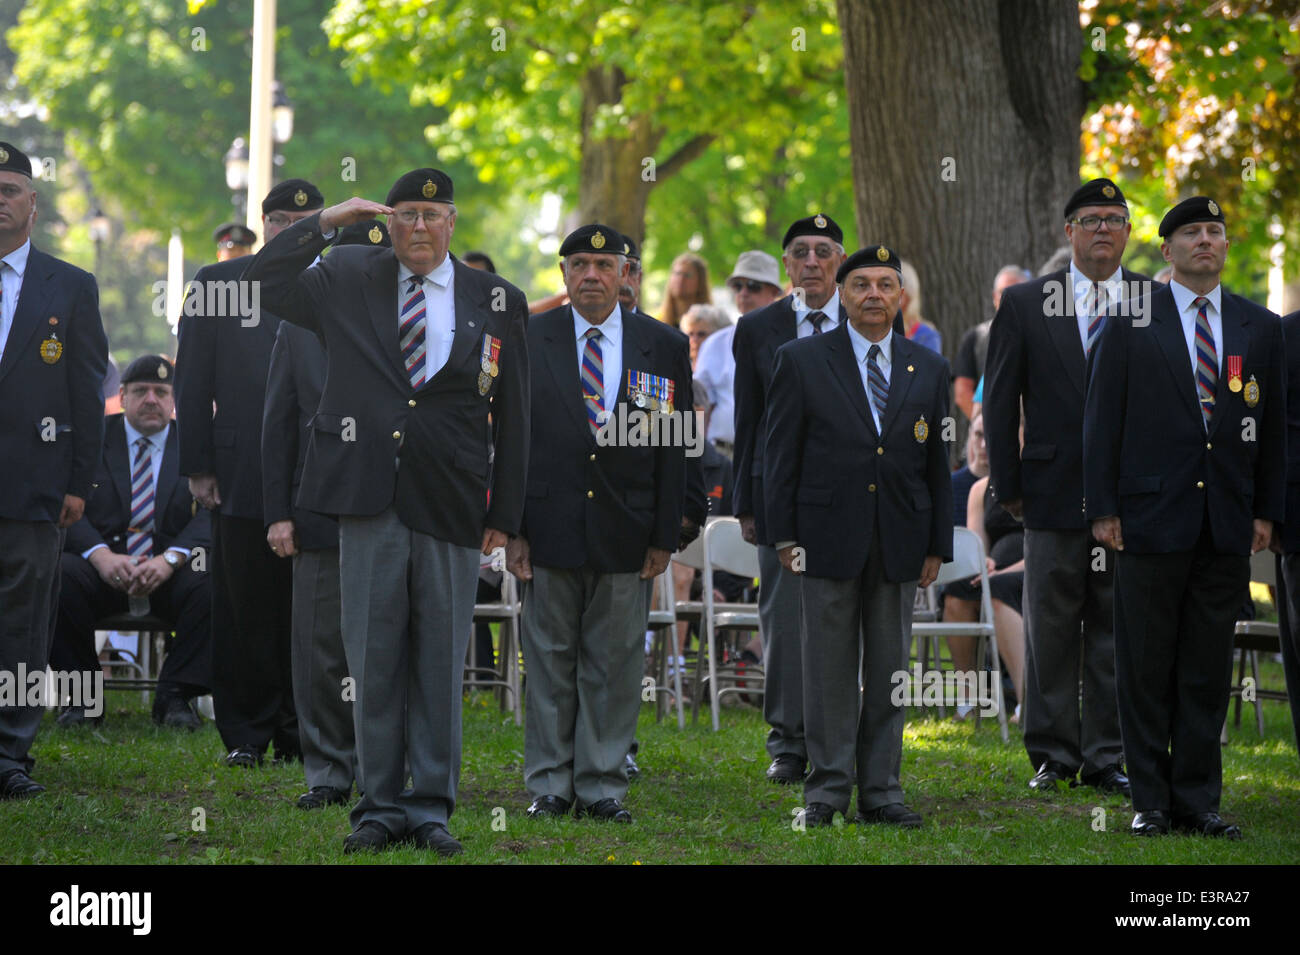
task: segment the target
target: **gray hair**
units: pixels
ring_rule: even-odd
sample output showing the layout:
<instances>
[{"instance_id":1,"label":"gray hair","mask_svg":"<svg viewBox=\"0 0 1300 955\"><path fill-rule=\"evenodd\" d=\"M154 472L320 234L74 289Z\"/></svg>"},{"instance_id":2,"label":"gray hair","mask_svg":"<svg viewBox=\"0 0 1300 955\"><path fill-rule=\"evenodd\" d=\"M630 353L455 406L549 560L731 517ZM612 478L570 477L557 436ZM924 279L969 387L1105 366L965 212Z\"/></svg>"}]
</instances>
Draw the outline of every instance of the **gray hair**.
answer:
<instances>
[{"instance_id":1,"label":"gray hair","mask_svg":"<svg viewBox=\"0 0 1300 955\"><path fill-rule=\"evenodd\" d=\"M682 321L693 318L705 324L710 329L710 333L715 332L731 324L731 319L722 308L708 304L698 303L689 308L682 316Z\"/></svg>"}]
</instances>

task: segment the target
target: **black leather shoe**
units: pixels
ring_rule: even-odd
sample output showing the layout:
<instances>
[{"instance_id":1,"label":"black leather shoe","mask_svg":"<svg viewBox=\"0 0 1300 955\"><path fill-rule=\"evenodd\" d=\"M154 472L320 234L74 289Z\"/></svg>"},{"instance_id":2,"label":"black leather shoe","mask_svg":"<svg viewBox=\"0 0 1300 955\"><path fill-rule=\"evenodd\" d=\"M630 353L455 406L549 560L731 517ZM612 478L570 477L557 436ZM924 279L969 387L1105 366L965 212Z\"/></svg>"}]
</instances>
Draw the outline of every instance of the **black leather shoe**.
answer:
<instances>
[{"instance_id":1,"label":"black leather shoe","mask_svg":"<svg viewBox=\"0 0 1300 955\"><path fill-rule=\"evenodd\" d=\"M806 761L801 757L795 754L784 753L776 756L766 771L766 778L770 781L785 785L800 783L804 780Z\"/></svg>"},{"instance_id":2,"label":"black leather shoe","mask_svg":"<svg viewBox=\"0 0 1300 955\"><path fill-rule=\"evenodd\" d=\"M1168 814L1163 811L1156 810L1136 813L1131 825L1132 834L1140 836L1159 836L1168 834L1170 830L1170 820Z\"/></svg>"},{"instance_id":3,"label":"black leather shoe","mask_svg":"<svg viewBox=\"0 0 1300 955\"><path fill-rule=\"evenodd\" d=\"M224 758L225 765L229 767L250 768L260 767L262 763L261 753L252 746L239 746L230 751Z\"/></svg>"},{"instance_id":4,"label":"black leather shoe","mask_svg":"<svg viewBox=\"0 0 1300 955\"><path fill-rule=\"evenodd\" d=\"M610 797L596 801L588 806L582 807L577 810L577 816L588 816L605 821L627 824L632 823L632 815L621 803L618 799Z\"/></svg>"},{"instance_id":5,"label":"black leather shoe","mask_svg":"<svg viewBox=\"0 0 1300 955\"><path fill-rule=\"evenodd\" d=\"M346 855L361 852L378 852L398 840L381 824L373 821L368 821L362 823L345 838L343 851Z\"/></svg>"},{"instance_id":6,"label":"black leather shoe","mask_svg":"<svg viewBox=\"0 0 1300 955\"><path fill-rule=\"evenodd\" d=\"M1070 769L1063 764L1051 760L1043 762L1037 773L1028 783L1030 789L1041 792L1056 791L1058 781L1068 781L1071 788L1076 785L1074 774Z\"/></svg>"},{"instance_id":7,"label":"black leather shoe","mask_svg":"<svg viewBox=\"0 0 1300 955\"><path fill-rule=\"evenodd\" d=\"M35 797L45 792L45 787L37 783L22 769L14 769L0 776L0 800L9 800Z\"/></svg>"},{"instance_id":8,"label":"black leather shoe","mask_svg":"<svg viewBox=\"0 0 1300 955\"><path fill-rule=\"evenodd\" d=\"M438 855L446 857L454 856L463 852L463 845L451 835L445 825L435 822L429 822L420 826L410 834L409 840L415 848L435 851Z\"/></svg>"},{"instance_id":9,"label":"black leather shoe","mask_svg":"<svg viewBox=\"0 0 1300 955\"><path fill-rule=\"evenodd\" d=\"M809 804L799 813L805 828L828 827L832 826L835 813L835 809L827 804L815 802Z\"/></svg>"},{"instance_id":10,"label":"black leather shoe","mask_svg":"<svg viewBox=\"0 0 1300 955\"><path fill-rule=\"evenodd\" d=\"M296 802L298 808L306 810L320 809L332 805L347 804L350 800L350 794L338 788L329 786L314 786L308 792L301 795Z\"/></svg>"},{"instance_id":11,"label":"black leather shoe","mask_svg":"<svg viewBox=\"0 0 1300 955\"><path fill-rule=\"evenodd\" d=\"M60 713L56 719L56 725L62 728L69 729L100 725L104 722L103 714L93 717L88 715L85 708L81 706L67 706Z\"/></svg>"},{"instance_id":12,"label":"black leather shoe","mask_svg":"<svg viewBox=\"0 0 1300 955\"><path fill-rule=\"evenodd\" d=\"M159 694L155 699L152 714L154 724L193 731L201 728L201 721L189 701L178 695L169 695Z\"/></svg>"},{"instance_id":13,"label":"black leather shoe","mask_svg":"<svg viewBox=\"0 0 1300 955\"><path fill-rule=\"evenodd\" d=\"M1176 817L1173 821L1173 827L1179 831L1213 837L1220 837L1232 840L1239 840L1243 838L1243 833L1237 825L1227 823L1217 812L1208 811L1190 816L1184 816Z\"/></svg>"},{"instance_id":14,"label":"black leather shoe","mask_svg":"<svg viewBox=\"0 0 1300 955\"><path fill-rule=\"evenodd\" d=\"M859 809L854 823L886 823L905 828L921 828L923 821L921 815L908 809L901 803L894 803L868 810Z\"/></svg>"},{"instance_id":15,"label":"black leather shoe","mask_svg":"<svg viewBox=\"0 0 1300 955\"><path fill-rule=\"evenodd\" d=\"M1098 772L1082 779L1083 784L1096 788L1104 792L1120 794L1131 799L1132 795L1130 781L1120 764L1114 764Z\"/></svg>"},{"instance_id":16,"label":"black leather shoe","mask_svg":"<svg viewBox=\"0 0 1300 955\"><path fill-rule=\"evenodd\" d=\"M552 795L545 795L533 800L527 810L527 815L532 818L562 817L568 814L571 804L567 799Z\"/></svg>"}]
</instances>

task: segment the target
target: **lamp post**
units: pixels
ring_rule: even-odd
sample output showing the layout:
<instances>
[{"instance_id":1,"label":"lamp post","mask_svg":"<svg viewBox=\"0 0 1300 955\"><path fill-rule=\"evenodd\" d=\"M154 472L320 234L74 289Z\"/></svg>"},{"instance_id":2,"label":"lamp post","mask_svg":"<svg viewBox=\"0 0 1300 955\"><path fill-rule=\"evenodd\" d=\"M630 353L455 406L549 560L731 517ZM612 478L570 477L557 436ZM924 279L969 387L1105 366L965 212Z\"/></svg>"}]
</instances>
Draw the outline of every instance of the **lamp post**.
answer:
<instances>
[{"instance_id":1,"label":"lamp post","mask_svg":"<svg viewBox=\"0 0 1300 955\"><path fill-rule=\"evenodd\" d=\"M247 206L247 191L249 183L249 152L246 140L242 137L236 137L224 157L225 173L227 186L231 191L236 221L243 221Z\"/></svg>"},{"instance_id":2,"label":"lamp post","mask_svg":"<svg viewBox=\"0 0 1300 955\"><path fill-rule=\"evenodd\" d=\"M96 208L89 222L89 234L94 244L94 270L97 277L102 273L102 250L103 244L109 237L111 229L111 224L100 208Z\"/></svg>"}]
</instances>

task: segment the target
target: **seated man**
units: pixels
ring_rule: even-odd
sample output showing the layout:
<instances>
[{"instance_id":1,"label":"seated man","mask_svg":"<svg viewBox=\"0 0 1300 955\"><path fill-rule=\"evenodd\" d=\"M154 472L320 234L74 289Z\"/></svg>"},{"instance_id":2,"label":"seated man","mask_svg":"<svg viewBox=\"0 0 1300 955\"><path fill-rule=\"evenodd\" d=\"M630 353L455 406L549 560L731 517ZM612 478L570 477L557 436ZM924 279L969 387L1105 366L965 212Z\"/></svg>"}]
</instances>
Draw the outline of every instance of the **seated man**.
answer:
<instances>
[{"instance_id":1,"label":"seated man","mask_svg":"<svg viewBox=\"0 0 1300 955\"><path fill-rule=\"evenodd\" d=\"M210 513L194 507L187 483L179 480L177 436L170 426L174 409L171 362L161 356L145 355L132 362L121 378L122 413L107 417L102 457L82 518L68 529L60 566L62 578L50 667L68 672L99 669L94 646L95 620L128 611L128 598L146 598L149 612L173 625L176 636L161 668L153 709L154 722L194 730L201 724L189 701L210 691L210 580L207 573L189 566L191 550L210 547ZM88 719L84 707L70 707L59 716L59 725L76 725Z\"/></svg>"}]
</instances>

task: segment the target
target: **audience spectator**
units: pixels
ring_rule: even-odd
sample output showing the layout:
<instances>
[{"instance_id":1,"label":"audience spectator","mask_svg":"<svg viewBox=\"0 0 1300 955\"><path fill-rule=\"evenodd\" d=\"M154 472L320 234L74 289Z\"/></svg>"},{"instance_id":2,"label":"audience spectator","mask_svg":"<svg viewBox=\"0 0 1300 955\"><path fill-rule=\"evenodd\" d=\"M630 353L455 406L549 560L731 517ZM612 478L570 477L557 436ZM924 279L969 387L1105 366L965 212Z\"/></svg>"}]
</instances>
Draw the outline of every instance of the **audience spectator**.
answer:
<instances>
[{"instance_id":1,"label":"audience spectator","mask_svg":"<svg viewBox=\"0 0 1300 955\"><path fill-rule=\"evenodd\" d=\"M661 321L676 327L690 307L695 304L712 304L708 276L707 265L701 257L692 253L683 253L673 260L664 301L658 316Z\"/></svg>"},{"instance_id":2,"label":"audience spectator","mask_svg":"<svg viewBox=\"0 0 1300 955\"><path fill-rule=\"evenodd\" d=\"M965 464L953 474L954 526L965 527L967 520L967 501L971 487L979 478L986 477L990 471L982 415L977 413L969 429L965 446Z\"/></svg>"},{"instance_id":3,"label":"audience spectator","mask_svg":"<svg viewBox=\"0 0 1300 955\"><path fill-rule=\"evenodd\" d=\"M496 274L496 270L492 259L485 253L476 250L472 250L465 253L461 258L462 262L469 267Z\"/></svg>"},{"instance_id":4,"label":"audience spectator","mask_svg":"<svg viewBox=\"0 0 1300 955\"><path fill-rule=\"evenodd\" d=\"M694 370L701 345L709 336L731 324L730 318L722 308L707 304L697 304L690 307L682 317L679 328L689 338L689 351L692 368Z\"/></svg>"},{"instance_id":5,"label":"audience spectator","mask_svg":"<svg viewBox=\"0 0 1300 955\"><path fill-rule=\"evenodd\" d=\"M902 263L903 292L902 303L902 312L906 337L942 355L942 341L940 333L934 325L923 318L921 310L922 306L921 284L915 267L905 259Z\"/></svg>"},{"instance_id":6,"label":"audience spectator","mask_svg":"<svg viewBox=\"0 0 1300 955\"><path fill-rule=\"evenodd\" d=\"M954 400L969 420L974 418L973 402L976 385L983 376L988 344L988 333L993 319L989 318L967 331L961 339L953 368L954 382ZM993 312L997 310L1004 289L1034 277L1019 265L1006 265L999 270L994 279L992 292Z\"/></svg>"}]
</instances>

